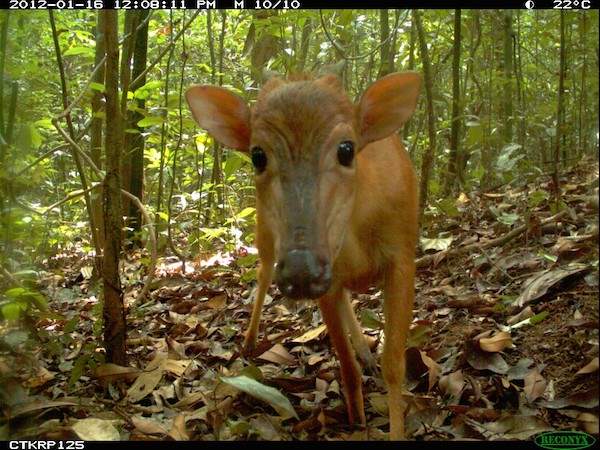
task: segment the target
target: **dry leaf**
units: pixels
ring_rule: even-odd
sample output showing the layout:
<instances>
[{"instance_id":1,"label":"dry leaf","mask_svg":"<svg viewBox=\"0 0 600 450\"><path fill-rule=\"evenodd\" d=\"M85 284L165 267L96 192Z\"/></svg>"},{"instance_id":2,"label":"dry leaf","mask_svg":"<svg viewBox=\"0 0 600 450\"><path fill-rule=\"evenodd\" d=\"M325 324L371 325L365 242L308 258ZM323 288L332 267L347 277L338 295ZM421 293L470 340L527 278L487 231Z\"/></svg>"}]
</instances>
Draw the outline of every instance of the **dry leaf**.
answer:
<instances>
[{"instance_id":1,"label":"dry leaf","mask_svg":"<svg viewBox=\"0 0 600 450\"><path fill-rule=\"evenodd\" d=\"M176 441L185 441L190 440L186 429L185 416L180 414L173 419L173 423L171 428L167 434Z\"/></svg>"},{"instance_id":2,"label":"dry leaf","mask_svg":"<svg viewBox=\"0 0 600 450\"><path fill-rule=\"evenodd\" d=\"M224 308L226 304L227 294L223 293L215 296L210 299L206 304L209 308L214 309L220 309Z\"/></svg>"},{"instance_id":3,"label":"dry leaf","mask_svg":"<svg viewBox=\"0 0 600 450\"><path fill-rule=\"evenodd\" d=\"M527 399L529 403L533 403L537 399L541 397L544 394L547 384L544 378L540 373L537 368L533 368L524 378L525 385L524 386L524 392Z\"/></svg>"},{"instance_id":4,"label":"dry leaf","mask_svg":"<svg viewBox=\"0 0 600 450\"><path fill-rule=\"evenodd\" d=\"M164 370L164 366L166 359L166 353L159 352L152 361L148 364L146 368L139 376L127 392L127 397L130 402L134 403L139 401L151 393L158 384L162 378Z\"/></svg>"},{"instance_id":5,"label":"dry leaf","mask_svg":"<svg viewBox=\"0 0 600 450\"><path fill-rule=\"evenodd\" d=\"M579 370L576 374L576 375L587 374L592 373L598 371L599 367L599 358L595 357L585 366Z\"/></svg>"},{"instance_id":6,"label":"dry leaf","mask_svg":"<svg viewBox=\"0 0 600 450\"><path fill-rule=\"evenodd\" d=\"M479 344L481 349L487 352L500 352L507 348L510 348L512 345L512 341L511 337L509 333L504 331L499 333L489 338L483 338L479 340Z\"/></svg>"},{"instance_id":7,"label":"dry leaf","mask_svg":"<svg viewBox=\"0 0 600 450\"><path fill-rule=\"evenodd\" d=\"M451 397L450 404L454 404L459 403L461 394L463 390L465 383L463 375L461 370L458 370L448 375L441 377L439 381L439 386L442 393Z\"/></svg>"},{"instance_id":8,"label":"dry leaf","mask_svg":"<svg viewBox=\"0 0 600 450\"><path fill-rule=\"evenodd\" d=\"M150 418L145 418L140 415L135 415L130 417L132 423L138 431L142 433L151 435L156 434L166 435L167 432L163 425L154 419Z\"/></svg>"},{"instance_id":9,"label":"dry leaf","mask_svg":"<svg viewBox=\"0 0 600 450\"><path fill-rule=\"evenodd\" d=\"M441 369L440 365L431 358L424 352L420 351L421 356L423 363L427 366L428 370L428 391L432 391L431 390L437 381L441 373Z\"/></svg>"},{"instance_id":10,"label":"dry leaf","mask_svg":"<svg viewBox=\"0 0 600 450\"><path fill-rule=\"evenodd\" d=\"M582 275L589 270L589 266L584 264L574 263L564 267L560 267L553 269L540 272L529 278L524 284L525 288L517 300L516 304L520 306L544 296L550 288L566 278L577 274Z\"/></svg>"},{"instance_id":11,"label":"dry leaf","mask_svg":"<svg viewBox=\"0 0 600 450\"><path fill-rule=\"evenodd\" d=\"M121 439L118 431L113 424L114 420L106 420L94 418L87 418L85 419L79 420L72 425L72 429L79 437L81 439L85 441L117 441Z\"/></svg>"},{"instance_id":12,"label":"dry leaf","mask_svg":"<svg viewBox=\"0 0 600 450\"><path fill-rule=\"evenodd\" d=\"M259 358L276 364L283 365L292 365L296 363L296 359L289 353L285 347L280 344L276 344L268 350L259 356Z\"/></svg>"},{"instance_id":13,"label":"dry leaf","mask_svg":"<svg viewBox=\"0 0 600 450\"><path fill-rule=\"evenodd\" d=\"M127 381L132 381L139 375L140 371L139 369L131 367L126 367L111 363L107 363L99 365L95 370L94 375L95 377L105 383L112 382L119 379L124 379Z\"/></svg>"},{"instance_id":14,"label":"dry leaf","mask_svg":"<svg viewBox=\"0 0 600 450\"><path fill-rule=\"evenodd\" d=\"M496 373L503 374L508 373L509 367L505 360L497 353L485 352L472 345L467 354L467 362L474 368L480 370L489 370Z\"/></svg>"},{"instance_id":15,"label":"dry leaf","mask_svg":"<svg viewBox=\"0 0 600 450\"><path fill-rule=\"evenodd\" d=\"M327 325L323 324L316 328L315 328L292 340L292 342L297 343L304 343L320 338L322 334L326 331L326 326Z\"/></svg>"}]
</instances>

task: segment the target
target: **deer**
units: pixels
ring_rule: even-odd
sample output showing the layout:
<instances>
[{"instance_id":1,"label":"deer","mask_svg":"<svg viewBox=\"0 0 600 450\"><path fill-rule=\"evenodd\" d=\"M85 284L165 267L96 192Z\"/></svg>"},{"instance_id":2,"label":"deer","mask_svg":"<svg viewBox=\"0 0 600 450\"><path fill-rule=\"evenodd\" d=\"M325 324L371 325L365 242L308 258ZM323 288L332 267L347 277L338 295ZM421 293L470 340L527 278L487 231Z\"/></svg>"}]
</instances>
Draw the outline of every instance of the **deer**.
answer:
<instances>
[{"instance_id":1,"label":"deer","mask_svg":"<svg viewBox=\"0 0 600 450\"><path fill-rule=\"evenodd\" d=\"M274 279L282 295L291 299L309 299L317 302L338 360L349 424L365 429L366 425L362 388L361 367L357 358L369 366L374 360L351 303L351 292L364 292L376 284L383 287L384 336L381 369L387 389L391 440L405 439L404 416L407 405L402 392L405 375L405 347L413 314L416 243L418 236L418 185L410 158L397 132L415 111L422 79L416 72L396 72L380 78L365 90L356 104L350 100L339 77L332 74L269 79L261 89L252 107L239 95L220 86L193 85L186 92L186 99L196 122L224 146L249 154L254 170L256 205L255 243L259 257L256 294L243 348L250 352L256 343L265 295Z\"/></svg>"}]
</instances>

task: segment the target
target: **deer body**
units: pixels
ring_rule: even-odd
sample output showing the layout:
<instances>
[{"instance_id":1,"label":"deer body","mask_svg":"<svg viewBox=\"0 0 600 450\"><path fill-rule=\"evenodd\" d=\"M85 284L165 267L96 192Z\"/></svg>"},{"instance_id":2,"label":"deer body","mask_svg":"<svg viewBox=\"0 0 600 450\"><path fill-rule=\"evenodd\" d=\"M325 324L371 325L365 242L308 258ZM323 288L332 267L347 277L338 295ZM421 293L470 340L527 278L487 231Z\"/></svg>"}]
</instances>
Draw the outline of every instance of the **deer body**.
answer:
<instances>
[{"instance_id":1,"label":"deer body","mask_svg":"<svg viewBox=\"0 0 600 450\"><path fill-rule=\"evenodd\" d=\"M385 340L381 366L388 389L391 439L404 438L404 402L401 394L405 370L404 349L412 314L414 291L414 258L418 226L418 190L412 164L399 138L393 134L410 116L415 106L420 84L418 74L396 73L383 78L367 89L358 105L351 105L335 76L289 82L277 79L265 85L251 113L242 99L221 88L200 86L189 88L187 98L196 120L224 144L251 153L256 170L257 212L256 244L260 258L257 293L244 345L247 350L255 346L264 298L274 278L282 293L291 298L312 298L317 300L332 343L338 356L350 423L365 424L360 368L356 356L368 364L375 364L350 303L350 291L362 292L377 283L382 283L384 295Z\"/></svg>"}]
</instances>

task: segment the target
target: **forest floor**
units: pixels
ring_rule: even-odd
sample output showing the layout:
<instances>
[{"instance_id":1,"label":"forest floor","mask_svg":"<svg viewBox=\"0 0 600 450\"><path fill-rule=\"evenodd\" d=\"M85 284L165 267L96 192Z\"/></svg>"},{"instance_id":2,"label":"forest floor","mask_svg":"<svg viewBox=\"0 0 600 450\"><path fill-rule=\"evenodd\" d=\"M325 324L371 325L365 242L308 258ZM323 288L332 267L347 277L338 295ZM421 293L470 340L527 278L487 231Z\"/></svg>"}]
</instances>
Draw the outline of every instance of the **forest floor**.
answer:
<instances>
[{"instance_id":1,"label":"forest floor","mask_svg":"<svg viewBox=\"0 0 600 450\"><path fill-rule=\"evenodd\" d=\"M382 374L366 372L362 380L368 429L356 431L348 427L337 362L315 303L287 301L273 287L264 310L259 346L251 357L240 356L240 346L251 309L252 251L242 247L232 254L222 253L183 265L172 257L160 260L149 300L128 310L128 346L131 368L97 363L100 329L97 282L91 281L90 259L74 251L53 257L45 268L43 289L54 315L30 327L41 331L36 342L23 338L24 328L3 331L0 361L4 423L0 428L4 437L45 439L200 440L258 439L263 440L314 440L385 439L389 426ZM414 319L407 354L407 436L419 440L460 439L529 439L543 431L573 429L598 435L598 163L587 161L564 173L561 180L563 207L558 217L552 210L552 177L544 175L531 182L516 180L491 192L466 194L432 218L425 254L420 254ZM355 295L353 303L374 350L382 354L381 291L375 288L367 294ZM123 269L128 305L134 297L148 259L138 253L129 255Z\"/></svg>"}]
</instances>

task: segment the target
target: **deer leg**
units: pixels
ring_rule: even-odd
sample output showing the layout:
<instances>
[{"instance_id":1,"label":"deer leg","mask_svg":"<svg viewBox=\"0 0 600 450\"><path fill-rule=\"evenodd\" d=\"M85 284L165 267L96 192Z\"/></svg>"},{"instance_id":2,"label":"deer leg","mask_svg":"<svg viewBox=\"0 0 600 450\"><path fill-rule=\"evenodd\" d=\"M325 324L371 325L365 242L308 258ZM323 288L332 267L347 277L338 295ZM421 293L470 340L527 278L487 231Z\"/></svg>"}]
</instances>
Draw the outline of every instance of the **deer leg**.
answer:
<instances>
[{"instance_id":1,"label":"deer leg","mask_svg":"<svg viewBox=\"0 0 600 450\"><path fill-rule=\"evenodd\" d=\"M362 382L360 369L356 359L355 354L344 325L344 312L343 291L339 289L328 295L319 299L319 306L332 344L337 354L340 365L342 383L346 398L348 416L350 424L359 424L365 427L366 423L364 411L364 405L362 391Z\"/></svg>"},{"instance_id":2,"label":"deer leg","mask_svg":"<svg viewBox=\"0 0 600 450\"><path fill-rule=\"evenodd\" d=\"M274 265L272 262L263 260L260 265L257 276L258 280L258 285L253 305L253 308L249 325L245 335L243 346L243 351L247 354L253 351L256 345L256 344L264 300L268 289L272 280L274 269Z\"/></svg>"},{"instance_id":3,"label":"deer leg","mask_svg":"<svg viewBox=\"0 0 600 450\"><path fill-rule=\"evenodd\" d=\"M341 301L342 321L349 334L352 345L358 357L369 371L372 373L376 373L377 367L376 359L371 352L366 339L362 331L361 327L353 310L351 303L351 296L350 292L344 288Z\"/></svg>"},{"instance_id":4,"label":"deer leg","mask_svg":"<svg viewBox=\"0 0 600 450\"><path fill-rule=\"evenodd\" d=\"M384 307L385 323L384 328L385 340L382 358L382 367L384 378L388 388L388 401L390 420L390 440L404 440L404 417L406 404L402 396L402 387L404 383L405 371L405 348L410 324L412 320L412 310L414 298L414 282L415 266L411 255L407 258L399 259L395 264L386 274L384 288Z\"/></svg>"}]
</instances>

